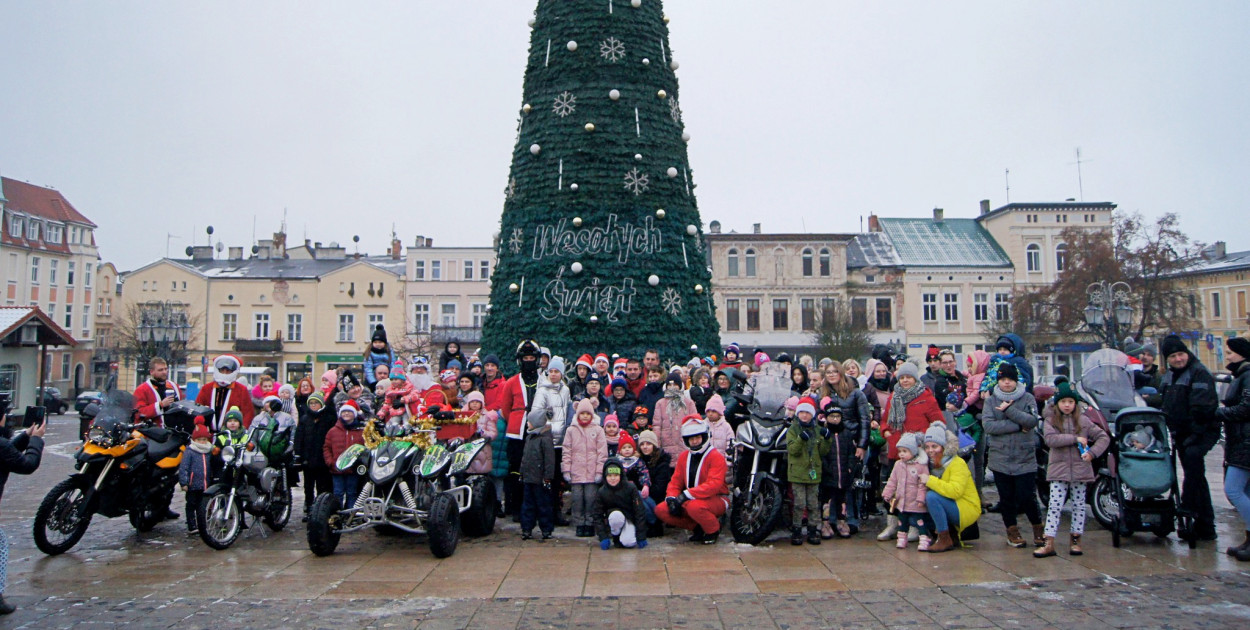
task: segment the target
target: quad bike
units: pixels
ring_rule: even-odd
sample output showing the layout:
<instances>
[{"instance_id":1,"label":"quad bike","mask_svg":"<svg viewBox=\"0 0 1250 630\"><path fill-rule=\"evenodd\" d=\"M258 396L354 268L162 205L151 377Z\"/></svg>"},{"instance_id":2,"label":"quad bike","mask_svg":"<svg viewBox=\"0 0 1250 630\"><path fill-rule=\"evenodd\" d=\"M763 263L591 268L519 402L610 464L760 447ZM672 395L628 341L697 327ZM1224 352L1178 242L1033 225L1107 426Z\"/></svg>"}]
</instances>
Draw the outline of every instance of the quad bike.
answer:
<instances>
[{"instance_id":1,"label":"quad bike","mask_svg":"<svg viewBox=\"0 0 1250 630\"><path fill-rule=\"evenodd\" d=\"M365 445L355 445L344 452L336 463L339 470L353 470L364 481L359 494L351 505L343 506L334 494L322 494L316 498L309 513L308 530L309 547L318 556L330 555L336 549L342 534L370 527L383 531L398 531L426 535L433 555L440 558L452 556L458 543L462 522L468 535L485 535L493 530L495 518L494 486L484 474L469 474L480 467L486 441L481 439L461 444L441 444L433 441L437 424L451 422L461 424L477 423L477 413L435 412L416 421L386 424L371 420L365 426Z\"/></svg>"},{"instance_id":2,"label":"quad bike","mask_svg":"<svg viewBox=\"0 0 1250 630\"><path fill-rule=\"evenodd\" d=\"M247 440L242 446L226 445L220 453L224 468L220 481L205 490L197 520L201 538L209 546L218 550L227 549L236 541L242 530L248 527L244 514L250 514L276 532L283 529L289 521L292 509L292 498L286 475L283 448L266 453L262 445L273 442L264 432L272 431L270 427L254 425L249 432Z\"/></svg>"},{"instance_id":3,"label":"quad bike","mask_svg":"<svg viewBox=\"0 0 1250 630\"><path fill-rule=\"evenodd\" d=\"M176 401L163 416L165 428L149 422L135 422L133 397L125 391L110 390L101 404L91 403L86 411L94 418L83 444L75 454L76 471L49 491L37 509L33 527L33 535L37 548L49 555L61 554L74 547L86 532L94 515L113 517L128 515L132 526L140 532L150 531L166 517L177 482L177 472L196 417L211 414L213 410L186 400Z\"/></svg>"}]
</instances>

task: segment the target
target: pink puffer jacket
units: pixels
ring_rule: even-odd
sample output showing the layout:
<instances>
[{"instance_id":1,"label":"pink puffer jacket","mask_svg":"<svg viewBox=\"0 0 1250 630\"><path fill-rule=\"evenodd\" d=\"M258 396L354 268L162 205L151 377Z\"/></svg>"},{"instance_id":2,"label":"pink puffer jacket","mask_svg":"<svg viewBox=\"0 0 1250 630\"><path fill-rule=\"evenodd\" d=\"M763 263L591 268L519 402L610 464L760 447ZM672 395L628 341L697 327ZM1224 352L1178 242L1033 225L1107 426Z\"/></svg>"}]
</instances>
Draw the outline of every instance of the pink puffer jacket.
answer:
<instances>
[{"instance_id":1,"label":"pink puffer jacket","mask_svg":"<svg viewBox=\"0 0 1250 630\"><path fill-rule=\"evenodd\" d=\"M681 422L684 417L691 414L698 414L694 401L682 393L682 411L676 414L671 413L671 399L664 397L655 403L653 422L656 432L660 440L662 449L674 458L687 449L681 437Z\"/></svg>"},{"instance_id":2,"label":"pink puffer jacket","mask_svg":"<svg viewBox=\"0 0 1250 630\"><path fill-rule=\"evenodd\" d=\"M601 480L603 467L608 457L608 447L606 437L602 427L593 422L588 426L583 426L577 422L573 422L565 430L562 452L561 470L570 483L595 483Z\"/></svg>"},{"instance_id":3,"label":"pink puffer jacket","mask_svg":"<svg viewBox=\"0 0 1250 630\"><path fill-rule=\"evenodd\" d=\"M927 512L926 499L927 487L921 480L921 475L928 475L928 457L922 452L907 462L898 461L894 467L883 493L883 498L888 502L898 496L897 509L902 512L921 513Z\"/></svg>"}]
</instances>

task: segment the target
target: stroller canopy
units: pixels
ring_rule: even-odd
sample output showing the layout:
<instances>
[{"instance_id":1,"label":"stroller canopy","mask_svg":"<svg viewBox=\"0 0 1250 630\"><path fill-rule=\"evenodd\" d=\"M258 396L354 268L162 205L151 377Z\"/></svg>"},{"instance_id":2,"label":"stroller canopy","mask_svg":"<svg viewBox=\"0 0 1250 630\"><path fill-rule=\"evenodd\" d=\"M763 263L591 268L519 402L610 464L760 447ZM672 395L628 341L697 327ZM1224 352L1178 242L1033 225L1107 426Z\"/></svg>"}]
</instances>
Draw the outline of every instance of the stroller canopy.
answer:
<instances>
[{"instance_id":1,"label":"stroller canopy","mask_svg":"<svg viewBox=\"0 0 1250 630\"><path fill-rule=\"evenodd\" d=\"M1098 408L1111 414L1136 404L1136 395L1133 378L1128 369L1130 362L1129 357L1122 352L1112 349L1101 349L1090 355L1085 362L1085 367L1079 382L1080 389L1091 397Z\"/></svg>"}]
</instances>

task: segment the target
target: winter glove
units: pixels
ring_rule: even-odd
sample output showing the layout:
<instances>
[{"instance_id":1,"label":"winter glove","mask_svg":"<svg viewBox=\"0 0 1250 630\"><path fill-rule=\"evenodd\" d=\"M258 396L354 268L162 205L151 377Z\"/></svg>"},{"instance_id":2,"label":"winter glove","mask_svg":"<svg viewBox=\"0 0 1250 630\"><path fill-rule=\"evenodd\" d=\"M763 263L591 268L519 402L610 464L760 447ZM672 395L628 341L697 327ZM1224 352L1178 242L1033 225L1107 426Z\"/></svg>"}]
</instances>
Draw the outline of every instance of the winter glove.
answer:
<instances>
[{"instance_id":1,"label":"winter glove","mask_svg":"<svg viewBox=\"0 0 1250 630\"><path fill-rule=\"evenodd\" d=\"M648 545L648 541L644 539L642 540L638 540L637 543L637 548L640 550L645 549Z\"/></svg>"},{"instance_id":2,"label":"winter glove","mask_svg":"<svg viewBox=\"0 0 1250 630\"><path fill-rule=\"evenodd\" d=\"M601 475L596 475L595 478L595 483L598 484L603 482L603 476Z\"/></svg>"},{"instance_id":3,"label":"winter glove","mask_svg":"<svg viewBox=\"0 0 1250 630\"><path fill-rule=\"evenodd\" d=\"M433 413L433 417L437 420L445 421L448 420L455 420L455 411L440 411Z\"/></svg>"},{"instance_id":4,"label":"winter glove","mask_svg":"<svg viewBox=\"0 0 1250 630\"><path fill-rule=\"evenodd\" d=\"M822 438L827 439L831 437L831 430L827 427L820 427L820 434Z\"/></svg>"},{"instance_id":5,"label":"winter glove","mask_svg":"<svg viewBox=\"0 0 1250 630\"><path fill-rule=\"evenodd\" d=\"M612 543L611 539L602 539L599 545L602 550L607 551L611 549Z\"/></svg>"},{"instance_id":6,"label":"winter glove","mask_svg":"<svg viewBox=\"0 0 1250 630\"><path fill-rule=\"evenodd\" d=\"M397 398L392 401L391 406L393 409L398 410L403 409L404 405L403 401L401 399Z\"/></svg>"},{"instance_id":7,"label":"winter glove","mask_svg":"<svg viewBox=\"0 0 1250 630\"><path fill-rule=\"evenodd\" d=\"M802 440L807 441L811 440L812 436L809 429L803 429L800 434Z\"/></svg>"},{"instance_id":8,"label":"winter glove","mask_svg":"<svg viewBox=\"0 0 1250 630\"><path fill-rule=\"evenodd\" d=\"M676 516L682 514L684 510L683 505L684 502L681 497L668 497L664 500L667 506L670 514Z\"/></svg>"},{"instance_id":9,"label":"winter glove","mask_svg":"<svg viewBox=\"0 0 1250 630\"><path fill-rule=\"evenodd\" d=\"M571 480L571 475L566 473L566 474L562 475L566 483L572 483Z\"/></svg>"}]
</instances>

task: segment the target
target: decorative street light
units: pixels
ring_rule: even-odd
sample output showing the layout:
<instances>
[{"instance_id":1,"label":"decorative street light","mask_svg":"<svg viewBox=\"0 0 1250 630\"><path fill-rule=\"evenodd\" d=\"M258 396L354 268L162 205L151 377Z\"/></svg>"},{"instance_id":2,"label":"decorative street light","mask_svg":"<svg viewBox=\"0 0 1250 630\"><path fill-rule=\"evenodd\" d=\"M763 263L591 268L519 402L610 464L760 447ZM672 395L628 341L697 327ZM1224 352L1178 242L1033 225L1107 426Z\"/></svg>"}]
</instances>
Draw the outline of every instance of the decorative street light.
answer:
<instances>
[{"instance_id":1,"label":"decorative street light","mask_svg":"<svg viewBox=\"0 0 1250 630\"><path fill-rule=\"evenodd\" d=\"M1090 330L1102 336L1104 345L1110 348L1122 349L1123 339L1122 332L1130 331L1135 310L1131 304L1130 285L1121 281L1110 283L1099 281L1088 285L1089 304L1084 310L1085 321Z\"/></svg>"},{"instance_id":2,"label":"decorative street light","mask_svg":"<svg viewBox=\"0 0 1250 630\"><path fill-rule=\"evenodd\" d=\"M152 302L141 306L137 335L145 359L157 356L166 358L171 367L171 378L176 375L181 360L179 353L186 348L189 341L192 327L189 321L184 305L170 302ZM146 372L146 363L142 371Z\"/></svg>"}]
</instances>

